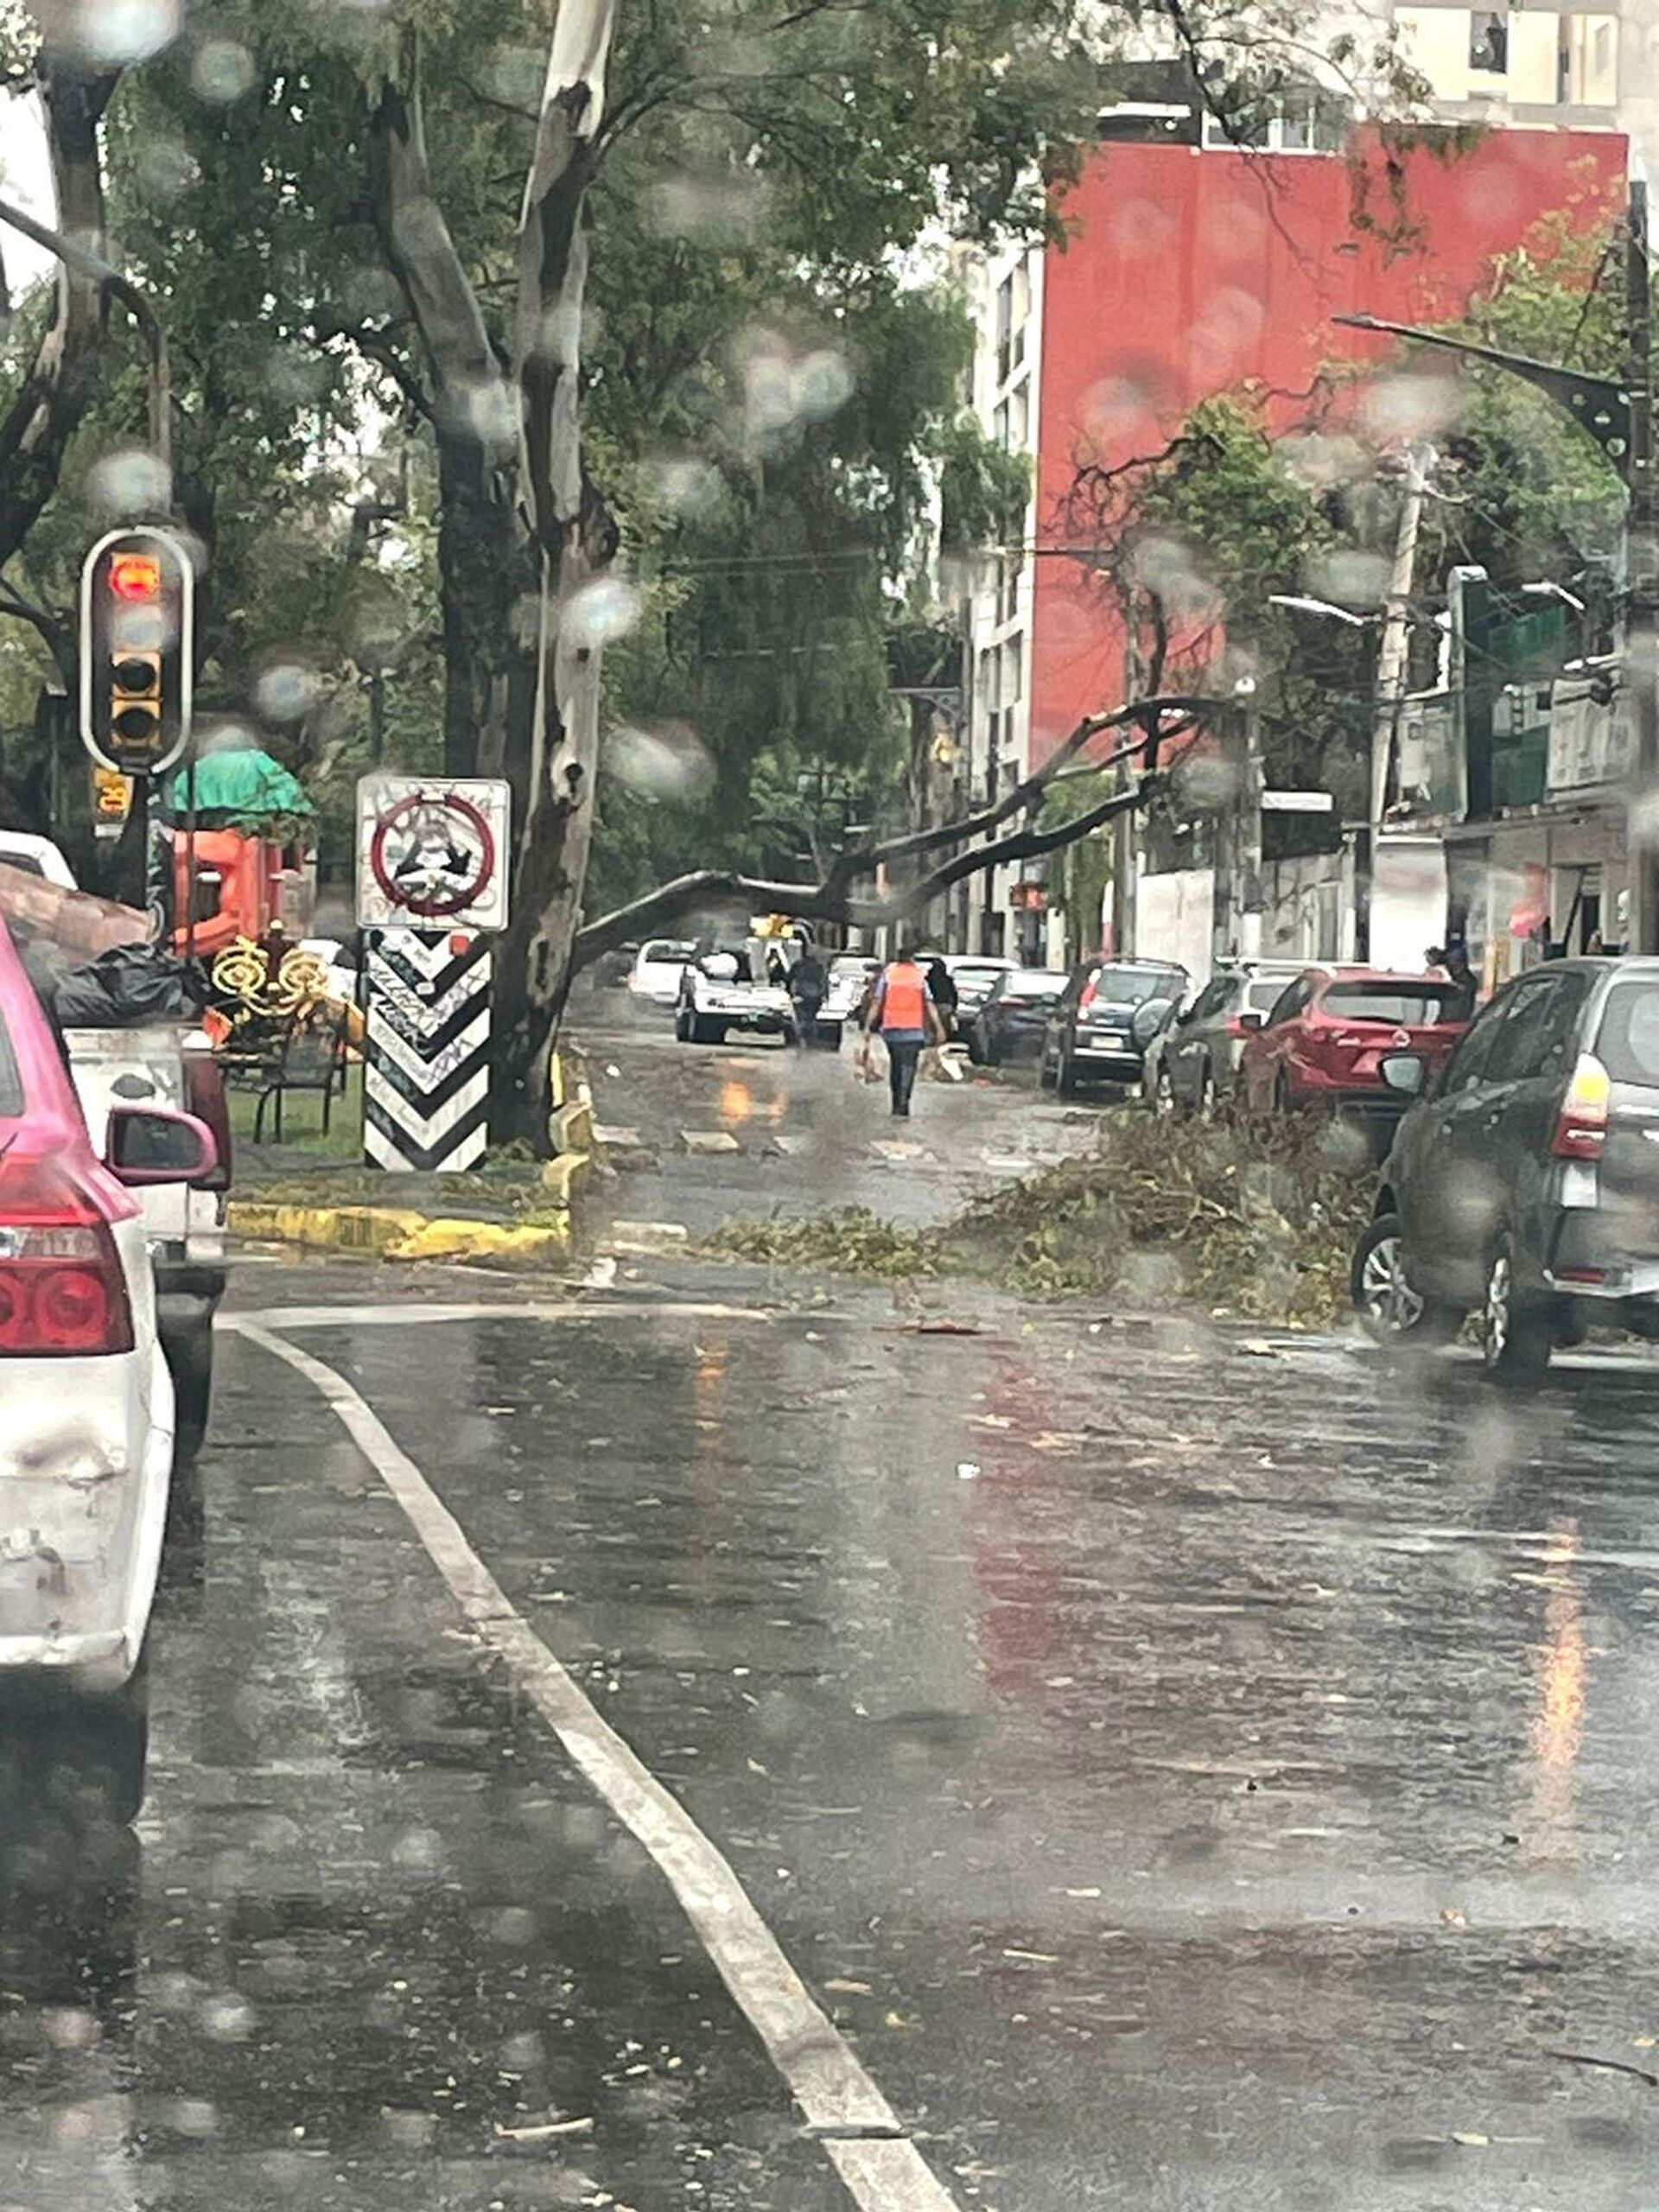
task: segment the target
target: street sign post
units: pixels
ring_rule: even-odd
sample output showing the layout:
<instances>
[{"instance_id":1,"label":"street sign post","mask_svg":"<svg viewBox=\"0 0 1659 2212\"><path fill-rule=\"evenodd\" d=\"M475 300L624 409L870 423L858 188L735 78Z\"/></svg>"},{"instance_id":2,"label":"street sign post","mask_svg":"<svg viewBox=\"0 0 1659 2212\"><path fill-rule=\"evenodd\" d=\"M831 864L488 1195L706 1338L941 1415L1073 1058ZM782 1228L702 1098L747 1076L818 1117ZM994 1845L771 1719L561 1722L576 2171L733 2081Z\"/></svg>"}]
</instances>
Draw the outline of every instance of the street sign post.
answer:
<instances>
[{"instance_id":1,"label":"street sign post","mask_svg":"<svg viewBox=\"0 0 1659 2212\"><path fill-rule=\"evenodd\" d=\"M511 788L505 780L370 776L358 785L358 918L359 927L498 931L506 926Z\"/></svg>"},{"instance_id":2,"label":"street sign post","mask_svg":"<svg viewBox=\"0 0 1659 2212\"><path fill-rule=\"evenodd\" d=\"M368 1166L398 1171L462 1170L480 1166L486 1157L491 1065L491 935L505 928L508 917L510 786L503 780L376 776L363 779L358 788L358 920L365 933L365 1157Z\"/></svg>"}]
</instances>

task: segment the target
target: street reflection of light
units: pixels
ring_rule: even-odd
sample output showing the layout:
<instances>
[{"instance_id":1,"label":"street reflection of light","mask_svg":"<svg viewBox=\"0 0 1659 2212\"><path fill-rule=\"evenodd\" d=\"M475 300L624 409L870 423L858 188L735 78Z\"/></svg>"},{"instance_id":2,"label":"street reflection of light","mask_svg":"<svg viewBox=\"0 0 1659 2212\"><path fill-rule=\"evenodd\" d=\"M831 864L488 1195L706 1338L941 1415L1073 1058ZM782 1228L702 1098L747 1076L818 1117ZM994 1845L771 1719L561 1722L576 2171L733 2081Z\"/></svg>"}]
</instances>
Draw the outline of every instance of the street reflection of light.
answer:
<instances>
[{"instance_id":1,"label":"street reflection of light","mask_svg":"<svg viewBox=\"0 0 1659 2212\"><path fill-rule=\"evenodd\" d=\"M1533 1656L1539 1700L1529 1730L1533 1762L1531 1814L1524 1840L1529 1859L1552 1860L1577 1856L1577 1789L1587 1688L1587 1652L1582 1581L1576 1569L1580 1547L1575 1522L1557 1524L1546 1559L1552 1580L1544 1611L1544 1641Z\"/></svg>"},{"instance_id":2,"label":"street reflection of light","mask_svg":"<svg viewBox=\"0 0 1659 2212\"><path fill-rule=\"evenodd\" d=\"M722 1082L720 1091L718 1114L722 1123L741 1125L751 1118L754 1110L754 1101L747 1084L740 1079L733 1078Z\"/></svg>"}]
</instances>

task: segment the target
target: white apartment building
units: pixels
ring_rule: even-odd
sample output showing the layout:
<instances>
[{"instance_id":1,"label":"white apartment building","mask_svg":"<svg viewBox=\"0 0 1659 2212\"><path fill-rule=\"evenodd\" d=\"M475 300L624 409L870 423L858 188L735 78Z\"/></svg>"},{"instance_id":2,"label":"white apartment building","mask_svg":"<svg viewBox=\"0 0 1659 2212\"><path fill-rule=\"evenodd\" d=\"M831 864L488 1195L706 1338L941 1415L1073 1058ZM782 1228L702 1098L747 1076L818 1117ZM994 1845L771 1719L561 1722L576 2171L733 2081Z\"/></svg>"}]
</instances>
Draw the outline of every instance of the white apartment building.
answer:
<instances>
[{"instance_id":1,"label":"white apartment building","mask_svg":"<svg viewBox=\"0 0 1659 2212\"><path fill-rule=\"evenodd\" d=\"M1003 548L981 563L973 581L966 613L967 689L966 734L969 787L975 804L1011 790L1029 761L1033 561L1029 550L1037 534L1036 495L1044 251L1021 246L992 256L965 255L958 268L976 336L972 372L971 406L982 429L1002 450L1027 457L1033 488L1018 544ZM1046 957L1046 928L1042 914L1022 905L1024 880L1018 870L1003 868L971 882L959 933L966 948L1014 957Z\"/></svg>"}]
</instances>

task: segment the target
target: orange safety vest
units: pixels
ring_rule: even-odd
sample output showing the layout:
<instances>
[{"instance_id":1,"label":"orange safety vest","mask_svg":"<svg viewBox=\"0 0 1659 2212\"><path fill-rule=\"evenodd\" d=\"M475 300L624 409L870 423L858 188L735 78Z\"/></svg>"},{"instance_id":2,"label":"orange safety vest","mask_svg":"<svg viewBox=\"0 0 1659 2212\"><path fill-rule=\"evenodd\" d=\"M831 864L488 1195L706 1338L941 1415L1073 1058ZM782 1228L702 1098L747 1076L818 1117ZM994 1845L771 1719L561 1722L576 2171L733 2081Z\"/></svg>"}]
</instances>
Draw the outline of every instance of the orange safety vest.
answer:
<instances>
[{"instance_id":1,"label":"orange safety vest","mask_svg":"<svg viewBox=\"0 0 1659 2212\"><path fill-rule=\"evenodd\" d=\"M928 994L925 978L920 969L912 963L902 960L889 966L883 976L883 995L879 1026L881 1029L925 1032Z\"/></svg>"}]
</instances>

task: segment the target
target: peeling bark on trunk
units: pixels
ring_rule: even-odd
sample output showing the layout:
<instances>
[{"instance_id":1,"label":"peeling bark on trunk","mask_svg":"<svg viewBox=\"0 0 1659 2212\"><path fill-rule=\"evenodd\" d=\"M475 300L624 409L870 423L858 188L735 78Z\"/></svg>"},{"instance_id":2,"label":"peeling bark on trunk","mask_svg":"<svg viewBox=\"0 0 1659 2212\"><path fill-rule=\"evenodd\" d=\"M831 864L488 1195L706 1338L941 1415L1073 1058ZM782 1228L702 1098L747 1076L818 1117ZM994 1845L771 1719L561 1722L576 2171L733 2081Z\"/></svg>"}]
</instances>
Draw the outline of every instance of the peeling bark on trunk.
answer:
<instances>
[{"instance_id":1,"label":"peeling bark on trunk","mask_svg":"<svg viewBox=\"0 0 1659 2212\"><path fill-rule=\"evenodd\" d=\"M59 264L56 315L0 426L0 564L16 554L55 491L67 446L96 392L107 313L99 282ZM58 230L102 251L105 207L98 127L118 81L117 73L90 73L47 52L41 60L39 75L56 204Z\"/></svg>"},{"instance_id":2,"label":"peeling bark on trunk","mask_svg":"<svg viewBox=\"0 0 1659 2212\"><path fill-rule=\"evenodd\" d=\"M614 0L562 0L554 33L533 161L520 220L515 369L522 408L521 495L540 559L537 686L528 766L528 800L519 818L513 914L497 1000L496 1135L526 1138L538 1152L549 1145L550 1056L569 982L591 842L600 728L600 645L581 609L582 589L614 552L607 519L585 493L580 435L580 334L588 264L584 202L593 171L615 13Z\"/></svg>"},{"instance_id":3,"label":"peeling bark on trunk","mask_svg":"<svg viewBox=\"0 0 1659 2212\"><path fill-rule=\"evenodd\" d=\"M445 659L445 766L451 774L511 774L515 755L523 756L532 710L536 663L534 628L537 567L518 506L518 402L505 356L494 343L434 191L422 115L416 49L411 40L405 54L407 84L389 83L379 92L373 118L375 207L384 251L410 305L430 367L441 500L438 556L442 578ZM514 797L522 808L529 795L521 769Z\"/></svg>"}]
</instances>

